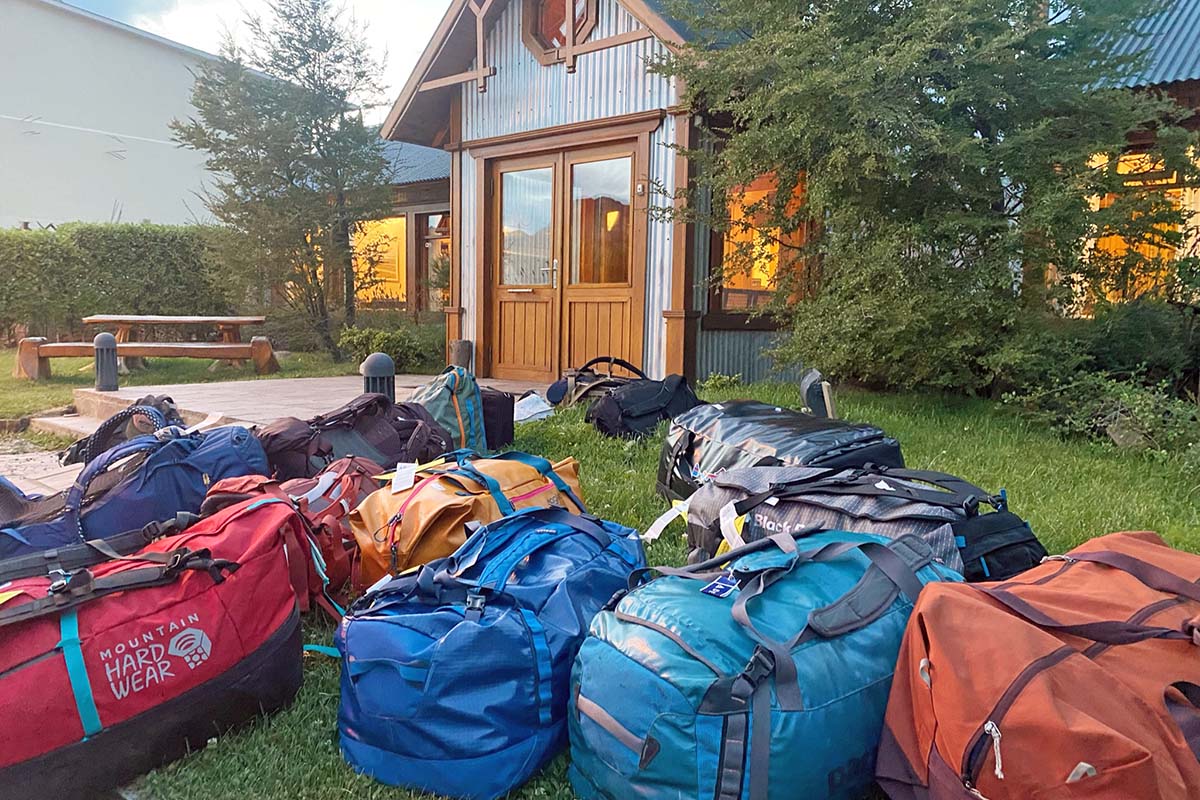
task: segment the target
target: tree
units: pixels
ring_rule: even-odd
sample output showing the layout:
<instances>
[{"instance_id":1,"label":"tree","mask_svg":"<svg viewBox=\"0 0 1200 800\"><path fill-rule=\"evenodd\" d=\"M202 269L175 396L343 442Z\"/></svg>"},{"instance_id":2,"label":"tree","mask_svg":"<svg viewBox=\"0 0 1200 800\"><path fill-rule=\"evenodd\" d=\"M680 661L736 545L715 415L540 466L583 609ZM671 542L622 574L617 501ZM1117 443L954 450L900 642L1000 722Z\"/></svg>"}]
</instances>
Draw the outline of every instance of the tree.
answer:
<instances>
[{"instance_id":1,"label":"tree","mask_svg":"<svg viewBox=\"0 0 1200 800\"><path fill-rule=\"evenodd\" d=\"M689 0L674 6L695 38L653 68L684 79L687 103L704 114L708 144L689 152L699 173L682 214L727 230L729 200L758 176L773 172L779 188L740 219L758 230L726 255L724 272L748 269L764 237L777 243L787 258L770 311L793 331L780 355L816 364L828 373L876 385L974 390L988 383L987 358L1016 326L1022 308L1047 306L1046 275L1085 276L1095 272L1087 244L1104 235L1155 236L1184 218L1153 185L1131 194L1117 165L1133 134L1146 134L1148 162L1194 182L1197 170L1187 151L1196 143L1178 124L1186 112L1155 93L1118 88L1140 66L1138 57L1114 55L1113 40L1130 32L1133 16L1153 13L1158 4L1110 0L816 0ZM819 231L799 245L792 233L815 222ZM1100 209L1095 198L1120 197L1120 202Z\"/></svg>"},{"instance_id":2,"label":"tree","mask_svg":"<svg viewBox=\"0 0 1200 800\"><path fill-rule=\"evenodd\" d=\"M357 266L351 244L364 221L389 214L391 171L376 130L364 125L360 110L378 98L381 64L371 56L361 29L334 0L271 0L268 17L248 16L246 22L253 43L243 49L229 36L219 61L205 64L197 73L192 98L198 117L172 123L177 141L208 154L207 165L216 177L205 201L216 218L243 233L253 246L265 282L309 319L325 347L340 357L332 330L331 305L340 301L347 325L354 325L357 292L372 280L378 253L360 253Z\"/></svg>"}]
</instances>

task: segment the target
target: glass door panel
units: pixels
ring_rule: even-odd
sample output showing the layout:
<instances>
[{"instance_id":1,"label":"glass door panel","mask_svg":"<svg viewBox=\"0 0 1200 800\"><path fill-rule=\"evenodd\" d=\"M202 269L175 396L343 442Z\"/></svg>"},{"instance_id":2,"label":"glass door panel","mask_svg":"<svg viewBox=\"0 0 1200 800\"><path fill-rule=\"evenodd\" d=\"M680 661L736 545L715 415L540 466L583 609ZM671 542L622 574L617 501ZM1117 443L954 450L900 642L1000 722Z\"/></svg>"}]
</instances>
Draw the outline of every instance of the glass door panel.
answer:
<instances>
[{"instance_id":1,"label":"glass door panel","mask_svg":"<svg viewBox=\"0 0 1200 800\"><path fill-rule=\"evenodd\" d=\"M499 260L500 285L505 286L550 286L553 280L554 210L554 167L537 168L504 172L501 176L500 196L501 200L500 219L501 250Z\"/></svg>"},{"instance_id":2,"label":"glass door panel","mask_svg":"<svg viewBox=\"0 0 1200 800\"><path fill-rule=\"evenodd\" d=\"M570 195L571 199L570 284L629 284L632 226L632 156L572 164Z\"/></svg>"}]
</instances>

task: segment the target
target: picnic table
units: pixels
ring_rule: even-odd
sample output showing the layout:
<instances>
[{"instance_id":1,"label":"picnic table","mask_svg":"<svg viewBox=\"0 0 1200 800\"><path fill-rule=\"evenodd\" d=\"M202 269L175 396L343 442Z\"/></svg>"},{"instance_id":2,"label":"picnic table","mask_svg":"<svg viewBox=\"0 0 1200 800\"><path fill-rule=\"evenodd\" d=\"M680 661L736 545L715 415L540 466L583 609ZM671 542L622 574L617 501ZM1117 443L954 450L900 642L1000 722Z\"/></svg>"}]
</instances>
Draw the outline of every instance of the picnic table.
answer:
<instances>
[{"instance_id":1,"label":"picnic table","mask_svg":"<svg viewBox=\"0 0 1200 800\"><path fill-rule=\"evenodd\" d=\"M135 341L137 333L141 330L159 327L168 329L189 326L204 326L215 327L220 335L222 344L238 344L243 342L241 331L243 327L266 324L264 316L177 316L155 315L91 315L81 321L86 325L102 325L115 327L115 337L119 345ZM141 357L121 357L122 370L141 366ZM227 359L224 363L241 366L242 361L238 359Z\"/></svg>"}]
</instances>

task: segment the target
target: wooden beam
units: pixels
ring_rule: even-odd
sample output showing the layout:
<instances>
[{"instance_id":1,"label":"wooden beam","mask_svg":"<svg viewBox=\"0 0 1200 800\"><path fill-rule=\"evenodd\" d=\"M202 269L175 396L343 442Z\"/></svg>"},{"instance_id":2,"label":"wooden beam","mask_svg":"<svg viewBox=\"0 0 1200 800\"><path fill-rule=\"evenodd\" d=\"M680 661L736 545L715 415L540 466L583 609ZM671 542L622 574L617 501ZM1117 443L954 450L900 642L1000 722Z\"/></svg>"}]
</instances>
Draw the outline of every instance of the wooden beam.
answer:
<instances>
[{"instance_id":1,"label":"wooden beam","mask_svg":"<svg viewBox=\"0 0 1200 800\"><path fill-rule=\"evenodd\" d=\"M427 81L421 84L418 91L423 92L430 91L454 85L476 81L482 81L486 87L486 80L496 74L496 69L492 67L486 67L480 70L473 70Z\"/></svg>"},{"instance_id":2,"label":"wooden beam","mask_svg":"<svg viewBox=\"0 0 1200 800\"><path fill-rule=\"evenodd\" d=\"M617 117L605 118L535 130L528 130L503 136L468 141L461 144L477 158L492 158L510 155L527 154L620 139L636 139L641 133L655 131L661 124L666 114L663 110L656 109Z\"/></svg>"},{"instance_id":3,"label":"wooden beam","mask_svg":"<svg viewBox=\"0 0 1200 800\"><path fill-rule=\"evenodd\" d=\"M654 34L650 30L640 29L619 34L587 43L576 45L568 56L568 71L574 71L571 66L572 58L589 53L617 47L644 40L653 38Z\"/></svg>"}]
</instances>

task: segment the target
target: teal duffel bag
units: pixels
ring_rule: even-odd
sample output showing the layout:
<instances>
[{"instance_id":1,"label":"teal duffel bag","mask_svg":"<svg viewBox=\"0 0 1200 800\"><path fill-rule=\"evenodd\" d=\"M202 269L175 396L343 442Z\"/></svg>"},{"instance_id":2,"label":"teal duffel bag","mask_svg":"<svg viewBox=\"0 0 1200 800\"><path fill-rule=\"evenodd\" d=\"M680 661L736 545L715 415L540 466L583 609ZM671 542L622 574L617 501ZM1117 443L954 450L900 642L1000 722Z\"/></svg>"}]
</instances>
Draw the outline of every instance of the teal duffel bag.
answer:
<instances>
[{"instance_id":1,"label":"teal duffel bag","mask_svg":"<svg viewBox=\"0 0 1200 800\"><path fill-rule=\"evenodd\" d=\"M829 798L859 800L870 787L895 662L913 602L925 583L962 578L935 561L927 543L912 535L893 540L842 532L806 533L757 541L710 561L683 569L659 568L657 576L628 593L613 609L597 615L573 667L569 714L572 785L580 799L777 800Z\"/></svg>"}]
</instances>

